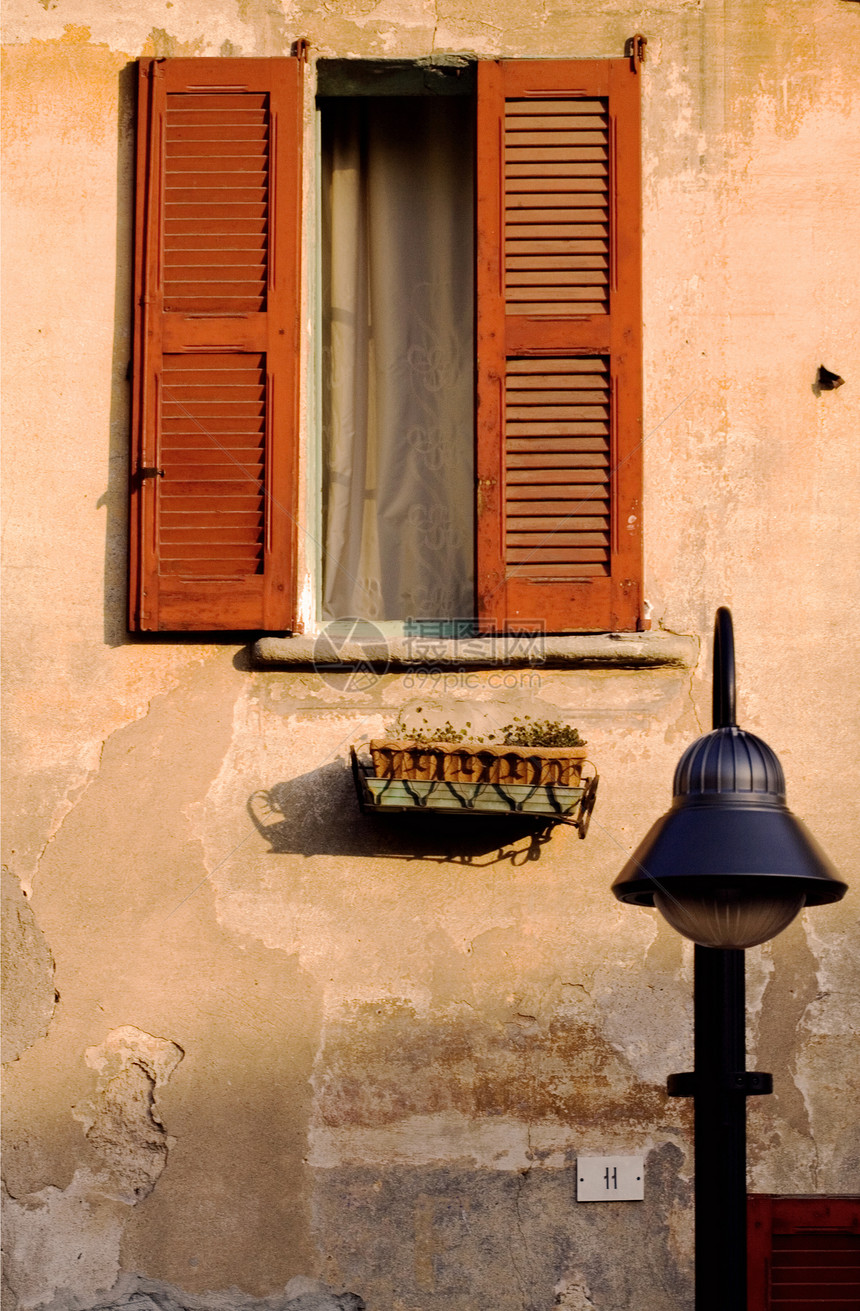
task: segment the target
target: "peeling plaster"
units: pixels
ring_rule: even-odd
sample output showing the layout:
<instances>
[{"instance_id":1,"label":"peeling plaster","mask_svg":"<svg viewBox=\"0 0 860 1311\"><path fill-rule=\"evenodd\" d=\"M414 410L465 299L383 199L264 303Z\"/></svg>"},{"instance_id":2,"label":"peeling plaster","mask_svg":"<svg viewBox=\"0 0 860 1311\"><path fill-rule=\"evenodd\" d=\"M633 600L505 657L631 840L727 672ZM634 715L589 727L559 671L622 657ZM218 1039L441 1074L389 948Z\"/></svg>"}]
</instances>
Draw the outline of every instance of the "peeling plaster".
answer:
<instances>
[{"instance_id":1,"label":"peeling plaster","mask_svg":"<svg viewBox=\"0 0 860 1311\"><path fill-rule=\"evenodd\" d=\"M87 1062L98 1074L98 1084L91 1101L74 1112L83 1125L99 1166L78 1168L66 1189L50 1187L14 1200L4 1193L4 1253L6 1278L18 1302L19 1311L28 1311L54 1303L64 1307L92 1305L98 1293L112 1286L120 1272L119 1257L123 1225L122 1206L134 1206L151 1192L166 1164L169 1140L156 1108L154 1092L168 1080L184 1053L170 1040L155 1038L129 1025L110 1032L103 1043L86 1051Z\"/></svg>"},{"instance_id":2,"label":"peeling plaster","mask_svg":"<svg viewBox=\"0 0 860 1311\"><path fill-rule=\"evenodd\" d=\"M4 1276L14 1297L17 1311L31 1311L54 1304L60 1309L89 1306L115 1282L120 1266L120 1249L123 1225L121 1204L105 1199L91 1173L80 1169L65 1190L49 1187L18 1201L4 1196L3 1238Z\"/></svg>"},{"instance_id":3,"label":"peeling plaster","mask_svg":"<svg viewBox=\"0 0 860 1311\"><path fill-rule=\"evenodd\" d=\"M595 1304L591 1298L586 1279L578 1270L567 1275L556 1285L553 1307L563 1308L567 1311L593 1311Z\"/></svg>"},{"instance_id":4,"label":"peeling plaster","mask_svg":"<svg viewBox=\"0 0 860 1311\"><path fill-rule=\"evenodd\" d=\"M16 1060L35 1042L45 1035L52 1018L57 998L53 983L54 963L49 949L18 880L4 868L2 872L2 983L3 1001L2 1064Z\"/></svg>"},{"instance_id":5,"label":"peeling plaster","mask_svg":"<svg viewBox=\"0 0 860 1311\"><path fill-rule=\"evenodd\" d=\"M166 1164L170 1141L156 1109L155 1093L170 1077L185 1053L178 1045L166 1039L153 1037L131 1026L124 1026L110 1033L103 1044L85 1050L86 1063L98 1073L98 1086L91 1101L76 1109L75 1117L85 1125L86 1137L104 1163L102 1186L105 1193L133 1205L151 1192Z\"/></svg>"},{"instance_id":6,"label":"peeling plaster","mask_svg":"<svg viewBox=\"0 0 860 1311\"><path fill-rule=\"evenodd\" d=\"M365 1311L365 1303L357 1293L340 1292L318 1280L303 1276L296 1276L288 1282L282 1291L265 1298L254 1298L235 1289L196 1295L162 1281L127 1275L120 1278L111 1290L107 1298L98 1298L92 1311L175 1311Z\"/></svg>"}]
</instances>

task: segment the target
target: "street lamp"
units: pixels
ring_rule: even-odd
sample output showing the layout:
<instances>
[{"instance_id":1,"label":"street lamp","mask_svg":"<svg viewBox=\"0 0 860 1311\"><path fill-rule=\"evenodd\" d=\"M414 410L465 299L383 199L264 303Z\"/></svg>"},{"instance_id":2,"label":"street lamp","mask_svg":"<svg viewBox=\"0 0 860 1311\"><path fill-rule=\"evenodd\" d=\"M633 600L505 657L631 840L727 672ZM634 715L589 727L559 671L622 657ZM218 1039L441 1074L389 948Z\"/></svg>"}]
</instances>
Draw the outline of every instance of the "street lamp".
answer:
<instances>
[{"instance_id":1,"label":"street lamp","mask_svg":"<svg viewBox=\"0 0 860 1311\"><path fill-rule=\"evenodd\" d=\"M729 609L717 610L714 636L713 731L692 743L675 769L673 807L654 825L612 885L618 900L640 906L656 906L677 931L694 941L694 1072L669 1076L669 1096L693 1096L695 1125L695 1311L746 1311L746 1096L772 1092L771 1075L746 1071L744 949L772 938L789 924L803 907L839 901L847 889L805 827L786 807L784 775L775 753L760 739L736 726L733 627Z\"/></svg>"}]
</instances>

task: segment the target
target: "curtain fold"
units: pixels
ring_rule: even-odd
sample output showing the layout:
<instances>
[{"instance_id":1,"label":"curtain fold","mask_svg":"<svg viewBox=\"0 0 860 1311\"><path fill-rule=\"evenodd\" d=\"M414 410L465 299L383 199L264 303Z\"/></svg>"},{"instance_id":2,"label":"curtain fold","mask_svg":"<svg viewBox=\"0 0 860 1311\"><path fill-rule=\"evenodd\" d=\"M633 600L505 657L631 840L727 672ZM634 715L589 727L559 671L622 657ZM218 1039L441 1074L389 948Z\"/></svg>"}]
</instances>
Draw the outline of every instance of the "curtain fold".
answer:
<instances>
[{"instance_id":1,"label":"curtain fold","mask_svg":"<svg viewBox=\"0 0 860 1311\"><path fill-rule=\"evenodd\" d=\"M323 400L324 511L323 618L352 615L379 620L473 616L474 495L473 428L473 109L468 100L414 97L334 99L323 102Z\"/></svg>"}]
</instances>

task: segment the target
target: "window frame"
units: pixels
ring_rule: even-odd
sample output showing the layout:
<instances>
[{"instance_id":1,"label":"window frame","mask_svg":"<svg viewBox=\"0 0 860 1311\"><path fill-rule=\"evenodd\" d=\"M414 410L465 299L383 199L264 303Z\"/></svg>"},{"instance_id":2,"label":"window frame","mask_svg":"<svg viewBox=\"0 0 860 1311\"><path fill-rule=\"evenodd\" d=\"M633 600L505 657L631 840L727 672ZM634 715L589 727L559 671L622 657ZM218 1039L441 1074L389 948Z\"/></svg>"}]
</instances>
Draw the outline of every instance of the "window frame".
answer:
<instances>
[{"instance_id":1,"label":"window frame","mask_svg":"<svg viewBox=\"0 0 860 1311\"><path fill-rule=\"evenodd\" d=\"M129 627L134 631L226 630L256 632L309 632L319 629L320 549L319 350L318 319L307 310L307 298L313 307L319 295L318 189L312 185L318 174L317 116L313 113L309 129L307 107L317 97L312 78L302 79L303 60L230 59L140 61L137 228L135 270L133 457L131 469L132 514ZM151 161L154 92L167 66L192 68L197 82L208 80L213 84L275 64L290 65L299 89L289 113L294 153L289 172L293 182L289 239L295 259L294 304L283 320L294 377L288 409L291 418L279 431L274 447L289 449L289 487L281 491L279 505L287 510L290 544L275 577L265 580L275 602L260 606L249 620L208 604L201 614L177 618L176 609L150 623L146 614L147 499L153 484L145 478L154 460L147 448L145 361L152 337L152 298L147 281L152 264L153 192ZM624 499L614 501L614 537L625 536L627 567L610 600L601 602L599 615L582 606L570 613L538 603L530 606L537 614L501 612L482 603L476 626L487 634L531 627L551 632L631 632L643 629L641 496L641 273L632 281L632 311L622 332L626 349L633 352L634 399L627 409L639 413L624 422L628 437L623 461ZM590 70L604 70L608 82L625 83L635 104L635 143L625 142L624 165L636 215L624 240L613 234L614 244L641 260L641 185L639 155L639 79L628 60L486 60L476 59L478 78L486 85L565 70L583 77ZM476 504L486 523L488 504L486 474L476 476ZM475 426L486 433L492 426L492 406L485 407ZM478 357L484 356L484 376L495 372L480 342L480 310ZM313 249L302 259L298 247L302 230ZM497 424L494 441L501 450L502 424ZM595 591L592 581L577 590L586 596ZM483 585L480 575L476 582L476 612ZM299 391L306 394L302 424L300 416ZM611 468L618 472L617 444ZM305 115L304 144L300 125L303 110ZM479 152L481 128L481 103L479 91ZM284 207L284 186L280 187L279 204ZM505 594L508 578L495 590ZM479 376L478 405L482 404Z\"/></svg>"}]
</instances>

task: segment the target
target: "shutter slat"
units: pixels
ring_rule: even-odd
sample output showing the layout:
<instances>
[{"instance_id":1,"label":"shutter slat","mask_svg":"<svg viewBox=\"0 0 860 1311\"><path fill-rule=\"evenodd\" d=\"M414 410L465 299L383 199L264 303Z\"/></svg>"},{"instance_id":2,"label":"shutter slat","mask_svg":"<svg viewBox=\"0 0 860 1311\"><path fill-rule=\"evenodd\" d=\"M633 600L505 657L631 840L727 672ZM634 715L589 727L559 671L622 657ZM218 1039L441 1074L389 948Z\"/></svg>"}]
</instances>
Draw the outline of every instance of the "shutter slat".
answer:
<instances>
[{"instance_id":1,"label":"shutter slat","mask_svg":"<svg viewBox=\"0 0 860 1311\"><path fill-rule=\"evenodd\" d=\"M569 452L576 454L602 452L608 454L608 436L606 425L586 424L579 425L559 423L555 428L551 425L514 425L507 435L506 449L509 454L529 454Z\"/></svg>"},{"instance_id":2,"label":"shutter slat","mask_svg":"<svg viewBox=\"0 0 860 1311\"><path fill-rule=\"evenodd\" d=\"M600 393L582 391L579 395L572 393L564 398L568 403L561 405L552 403L549 398L560 393L533 393L534 403L525 405L521 401L517 392L515 401L509 394L507 407L508 431L549 431L543 425L560 420L576 421L568 431L581 431L577 425L586 419L608 419L608 406ZM598 397L605 402L601 405L588 404L593 397ZM526 420L526 426L518 423L512 425L513 420ZM557 431L566 431L569 429L561 428Z\"/></svg>"},{"instance_id":3,"label":"shutter slat","mask_svg":"<svg viewBox=\"0 0 860 1311\"><path fill-rule=\"evenodd\" d=\"M593 454L582 454L574 457L569 453L548 453L534 454L518 452L509 452L506 461L508 472L512 475L515 470L544 471L575 471L576 482L608 482L604 456Z\"/></svg>"},{"instance_id":4,"label":"shutter slat","mask_svg":"<svg viewBox=\"0 0 860 1311\"><path fill-rule=\"evenodd\" d=\"M605 132L605 121L599 112L591 116L566 112L542 115L531 113L516 115L509 110L507 118L507 130L512 131L530 131L537 129L570 130L571 126L579 126L585 129L596 129Z\"/></svg>"},{"instance_id":5,"label":"shutter slat","mask_svg":"<svg viewBox=\"0 0 860 1311\"><path fill-rule=\"evenodd\" d=\"M214 244L210 242L205 245L199 245L199 237L192 234L176 234L171 241L171 250L165 254L165 264L188 262L191 255L198 253L202 256L211 254L222 258L213 258L212 263L226 262L231 264L242 263L247 259L250 264L252 255L255 263L261 259L265 262L267 258L266 251L267 240L265 232L255 233L239 234ZM203 259L198 262L209 262Z\"/></svg>"},{"instance_id":6,"label":"shutter slat","mask_svg":"<svg viewBox=\"0 0 860 1311\"><path fill-rule=\"evenodd\" d=\"M162 462L199 462L202 452L207 451L213 459L249 458L263 451L263 442L256 434L231 435L227 438L219 439L219 446L215 451L202 444L199 434L179 434L169 440L165 439L162 446Z\"/></svg>"},{"instance_id":7,"label":"shutter slat","mask_svg":"<svg viewBox=\"0 0 860 1311\"><path fill-rule=\"evenodd\" d=\"M573 400L586 404L605 400L604 390L588 390L589 386L596 389L604 380L597 376L577 375L574 384L569 389L549 390L553 387L559 387L563 379L557 379L548 374L545 379L509 379L508 400L510 405L524 407L530 414L533 408L561 404L569 406ZM540 398L536 399L533 394L540 385L542 380L545 386L540 389Z\"/></svg>"},{"instance_id":8,"label":"shutter slat","mask_svg":"<svg viewBox=\"0 0 860 1311\"><path fill-rule=\"evenodd\" d=\"M542 206L532 203L529 208L525 205L518 207L509 206L505 211L509 237L516 234L515 224L535 225L581 223L601 223L605 221L605 207L601 202L602 197L582 197L583 204L557 204L550 206Z\"/></svg>"},{"instance_id":9,"label":"shutter slat","mask_svg":"<svg viewBox=\"0 0 860 1311\"><path fill-rule=\"evenodd\" d=\"M545 532L551 527L560 545L577 545L579 536L583 532L604 532L608 526L606 515L594 515L590 518L574 509L576 502L569 506L560 514L547 512L545 518L538 514L531 518L520 515L510 515L510 501L507 513L507 540L514 547L528 543L535 532ZM568 542L562 538L568 528L576 525L576 532L570 532ZM603 535L600 541L607 540Z\"/></svg>"},{"instance_id":10,"label":"shutter slat","mask_svg":"<svg viewBox=\"0 0 860 1311\"><path fill-rule=\"evenodd\" d=\"M857 1272L860 1268L860 1246L853 1250L839 1246L832 1249L817 1250L799 1249L790 1252L775 1250L773 1258L773 1270L794 1268L807 1269L823 1265L844 1270Z\"/></svg>"},{"instance_id":11,"label":"shutter slat","mask_svg":"<svg viewBox=\"0 0 860 1311\"><path fill-rule=\"evenodd\" d=\"M250 482L257 484L261 483L264 467L262 459L252 463L246 461L213 459L204 464L172 463L164 461L165 478L172 478L183 485L210 483L237 485L240 491ZM174 493L165 491L164 495L168 497Z\"/></svg>"},{"instance_id":12,"label":"shutter slat","mask_svg":"<svg viewBox=\"0 0 860 1311\"><path fill-rule=\"evenodd\" d=\"M578 125L572 120L573 131L555 129L549 119L539 124L540 131L505 131L506 158L512 162L525 158L531 159L552 158L603 158L607 143L607 129L595 132L587 130L586 123L581 121ZM559 154L546 155L546 150L559 151ZM600 148L595 152L588 148Z\"/></svg>"},{"instance_id":13,"label":"shutter slat","mask_svg":"<svg viewBox=\"0 0 860 1311\"><path fill-rule=\"evenodd\" d=\"M551 289L558 285L558 274L553 271L543 272L534 270L508 271L508 295L510 300L518 294L520 289L530 298L537 293L537 288ZM575 276L570 276L577 286L587 286L602 285L606 277L600 270L577 270Z\"/></svg>"},{"instance_id":14,"label":"shutter slat","mask_svg":"<svg viewBox=\"0 0 860 1311\"><path fill-rule=\"evenodd\" d=\"M572 301L594 301L601 293L601 288L592 284L580 286L576 278L571 276L566 286L560 287L546 284L509 286L507 298L510 312L514 313L521 312L521 302L536 302L544 307L546 312L557 310L559 305L553 302L565 303Z\"/></svg>"},{"instance_id":15,"label":"shutter slat","mask_svg":"<svg viewBox=\"0 0 860 1311\"><path fill-rule=\"evenodd\" d=\"M210 246L191 249L176 245L165 258L165 265L185 270L196 269L201 265L212 270L214 277L216 268L221 267L232 268L243 267L259 269L265 274L266 264L264 245L264 238L259 238L255 247L252 241L216 247Z\"/></svg>"},{"instance_id":16,"label":"shutter slat","mask_svg":"<svg viewBox=\"0 0 860 1311\"><path fill-rule=\"evenodd\" d=\"M507 365L507 374L511 377L519 377L524 375L539 374L542 379L552 375L562 376L583 373L596 373L596 361L590 357L570 356L562 359L533 358L509 359ZM600 377L605 380L607 375L605 370L600 370ZM515 385L526 385L524 382Z\"/></svg>"},{"instance_id":17,"label":"shutter slat","mask_svg":"<svg viewBox=\"0 0 860 1311\"><path fill-rule=\"evenodd\" d=\"M598 517L588 518L571 514L560 518L508 519L506 540L509 547L528 546L586 546L608 544L608 524L605 518ZM546 535L550 531L552 535L551 543L547 543ZM575 522L576 532L567 530Z\"/></svg>"},{"instance_id":18,"label":"shutter slat","mask_svg":"<svg viewBox=\"0 0 860 1311\"><path fill-rule=\"evenodd\" d=\"M162 507L162 531L166 533L204 533L211 529L231 533L236 526L242 527L259 525L262 521L262 508L255 511L230 511L224 510L209 512L186 510L176 515Z\"/></svg>"},{"instance_id":19,"label":"shutter slat","mask_svg":"<svg viewBox=\"0 0 860 1311\"><path fill-rule=\"evenodd\" d=\"M176 510L172 510L170 498L164 498L161 503L162 522L173 527L184 521L191 523L197 514L215 513L219 516L237 513L248 515L248 522L255 522L257 516L263 512L264 498L254 495L227 491L220 487L211 495L200 489L199 485L190 494L186 488L176 502Z\"/></svg>"},{"instance_id":20,"label":"shutter slat","mask_svg":"<svg viewBox=\"0 0 860 1311\"><path fill-rule=\"evenodd\" d=\"M597 255L606 258L608 254L608 243L604 240L595 240L573 237L562 240L556 240L548 238L510 241L505 244L505 254L509 260L518 256L533 255L542 256L557 255L574 256ZM560 266L563 267L577 267L574 265Z\"/></svg>"},{"instance_id":21,"label":"shutter slat","mask_svg":"<svg viewBox=\"0 0 860 1311\"><path fill-rule=\"evenodd\" d=\"M526 549L508 548L506 552L507 563L511 566L518 566L521 572L531 572L538 576L543 576L543 566L553 564L557 565L564 564L571 566L588 563L598 570L606 571L605 563L607 550L604 546L574 548L558 547L546 539L537 538L545 544ZM569 571L575 574L577 570L573 569Z\"/></svg>"},{"instance_id":22,"label":"shutter slat","mask_svg":"<svg viewBox=\"0 0 860 1311\"><path fill-rule=\"evenodd\" d=\"M513 173L506 178L505 189L506 194L505 201L506 208L512 208L519 204L528 205L534 203L533 198L551 193L557 201L561 199L571 203L578 194L592 195L605 194L608 190L608 182L604 172L598 169L592 176L577 173L565 175L555 172L551 175L547 172L541 179L533 175L519 176Z\"/></svg>"},{"instance_id":23,"label":"shutter slat","mask_svg":"<svg viewBox=\"0 0 860 1311\"><path fill-rule=\"evenodd\" d=\"M218 142L229 142L233 144L262 141L268 138L268 131L266 123L240 122L218 125L206 122L185 126L177 126L172 122L166 133L166 139L175 144Z\"/></svg>"},{"instance_id":24,"label":"shutter slat","mask_svg":"<svg viewBox=\"0 0 860 1311\"><path fill-rule=\"evenodd\" d=\"M506 498L510 514L527 513L532 501L542 501L553 507L553 511L558 513L567 512L570 506L581 508L584 513L604 512L608 504L605 499L605 492L589 485L561 485L544 482L540 482L529 485L517 485L511 475L508 479Z\"/></svg>"},{"instance_id":25,"label":"shutter slat","mask_svg":"<svg viewBox=\"0 0 860 1311\"><path fill-rule=\"evenodd\" d=\"M587 115L601 111L604 106L603 100L595 100L565 98L561 99L539 99L533 100L509 99L505 106L505 112L507 117L553 115L558 113Z\"/></svg>"}]
</instances>

